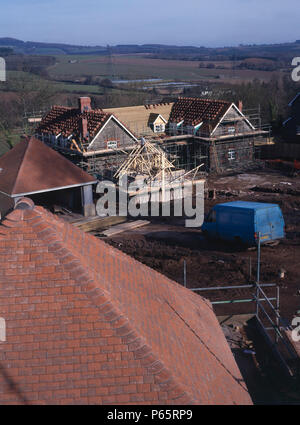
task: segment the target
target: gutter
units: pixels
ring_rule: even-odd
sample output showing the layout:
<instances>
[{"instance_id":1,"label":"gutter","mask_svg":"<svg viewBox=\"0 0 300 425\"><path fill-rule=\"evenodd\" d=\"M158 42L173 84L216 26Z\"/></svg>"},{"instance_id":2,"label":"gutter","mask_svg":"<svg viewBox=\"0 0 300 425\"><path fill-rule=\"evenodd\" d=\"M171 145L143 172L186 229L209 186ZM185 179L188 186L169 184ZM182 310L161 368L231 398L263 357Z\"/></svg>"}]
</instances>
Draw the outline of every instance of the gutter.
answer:
<instances>
[{"instance_id":1,"label":"gutter","mask_svg":"<svg viewBox=\"0 0 300 425\"><path fill-rule=\"evenodd\" d=\"M98 182L98 180L97 180L86 183L78 184L77 184L60 187L53 188L49 189L41 190L30 192L21 193L17 194L8 194L2 191L0 191L0 193L1 193L12 198L16 198L34 194L43 193L60 190L68 189L78 187L87 186L93 184L97 184Z\"/></svg>"}]
</instances>

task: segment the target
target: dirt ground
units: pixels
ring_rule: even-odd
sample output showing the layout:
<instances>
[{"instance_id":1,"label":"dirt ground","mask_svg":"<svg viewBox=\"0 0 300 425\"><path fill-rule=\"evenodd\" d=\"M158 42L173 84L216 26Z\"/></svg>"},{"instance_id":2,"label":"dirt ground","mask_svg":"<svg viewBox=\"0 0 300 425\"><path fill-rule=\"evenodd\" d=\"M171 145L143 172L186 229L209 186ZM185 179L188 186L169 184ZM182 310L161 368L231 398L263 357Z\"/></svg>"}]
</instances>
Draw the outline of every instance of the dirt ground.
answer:
<instances>
[{"instance_id":1,"label":"dirt ground","mask_svg":"<svg viewBox=\"0 0 300 425\"><path fill-rule=\"evenodd\" d=\"M218 286L241 285L256 282L257 250L244 248L224 242L205 239L199 228L191 229L184 226L184 218L170 218L150 219L149 225L104 239L108 243L114 246L183 285L184 277L183 268L186 261L187 288L206 288ZM292 177L276 170L265 169L260 171L223 177L210 177L207 182L207 190L216 189L216 200L205 199L206 214L214 204L234 200L266 202L279 204L282 209L286 226L286 238L276 246L262 246L260 283L275 283L280 285L280 313L289 323L294 315L300 315L300 286L299 271L300 251L300 176ZM255 313L255 303L236 303L238 304L213 305L249 390L254 404L300 404L300 381L286 381L281 370L262 339L253 328L250 321L239 326L244 337L234 331L235 325L222 324L223 316L235 321L238 313L242 315ZM212 301L245 299L253 298L253 288L202 292L201 294ZM266 288L265 292L270 296L276 296L276 288ZM280 280L279 271L282 267L286 272L285 278ZM247 354L247 338L252 341L250 346L252 354Z\"/></svg>"},{"instance_id":2,"label":"dirt ground","mask_svg":"<svg viewBox=\"0 0 300 425\"><path fill-rule=\"evenodd\" d=\"M183 218L150 218L151 223L144 227L133 230L105 239L107 243L116 247L179 283L183 284L183 269L185 260L187 273L187 287L192 288L232 285L240 285L256 281L257 250L249 250L221 241L206 240L203 236L200 229L191 229L185 227ZM281 206L286 224L286 238L276 246L263 246L261 252L261 283L278 283L280 287L280 309L283 316L290 321L300 308L300 291L299 271L300 249L300 177L290 177L274 170L262 170L258 172L221 177L209 178L207 182L208 189L217 189L217 200L205 200L205 212L209 211L214 204L233 200L241 200L276 203ZM202 294L212 301L228 299L247 298L251 293L246 289L232 291L206 292ZM236 313L251 313L255 310L252 304L239 304L234 306L215 306L217 315ZM287 272L284 279L279 279L279 271L282 267ZM275 289L266 290L270 296L275 295Z\"/></svg>"}]
</instances>

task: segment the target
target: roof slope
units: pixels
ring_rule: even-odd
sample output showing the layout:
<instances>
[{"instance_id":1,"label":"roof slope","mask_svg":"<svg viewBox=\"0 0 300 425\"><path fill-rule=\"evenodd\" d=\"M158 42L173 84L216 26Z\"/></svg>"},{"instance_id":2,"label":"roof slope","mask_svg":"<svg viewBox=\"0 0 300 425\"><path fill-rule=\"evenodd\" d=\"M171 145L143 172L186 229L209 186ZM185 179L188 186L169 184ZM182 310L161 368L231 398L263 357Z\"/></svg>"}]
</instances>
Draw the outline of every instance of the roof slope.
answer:
<instances>
[{"instance_id":1,"label":"roof slope","mask_svg":"<svg viewBox=\"0 0 300 425\"><path fill-rule=\"evenodd\" d=\"M235 207L253 210L256 210L270 208L278 207L278 204L266 203L257 202L237 201L231 201L233 202L229 202L218 204L214 207L216 208L221 207Z\"/></svg>"},{"instance_id":2,"label":"roof slope","mask_svg":"<svg viewBox=\"0 0 300 425\"><path fill-rule=\"evenodd\" d=\"M218 100L212 100L196 98L188 98L180 97L175 103L173 107L170 115L169 122L174 123L179 123L183 120L185 125L191 125L195 126L203 122L211 125L211 128L214 128L224 115L231 105L232 103L226 101Z\"/></svg>"},{"instance_id":3,"label":"roof slope","mask_svg":"<svg viewBox=\"0 0 300 425\"><path fill-rule=\"evenodd\" d=\"M37 130L37 133L52 134L56 135L61 134L66 137L68 137L73 134L82 134L82 120L87 118L87 127L90 137L94 138L109 118L111 116L100 109L80 112L82 111L77 108L66 107L62 106L53 106L49 112L42 120Z\"/></svg>"},{"instance_id":4,"label":"roof slope","mask_svg":"<svg viewBox=\"0 0 300 425\"><path fill-rule=\"evenodd\" d=\"M64 187L80 185L95 182L94 178L76 166L60 154L44 144L44 143L33 137L31 138L25 138L12 149L5 154L0 159L0 191L12 196L20 194L27 194L42 191L53 190Z\"/></svg>"},{"instance_id":5,"label":"roof slope","mask_svg":"<svg viewBox=\"0 0 300 425\"><path fill-rule=\"evenodd\" d=\"M161 115L164 119L168 122L172 107L174 103L164 103L166 104L148 105L142 105L136 106L115 108L105 109L102 111L113 114L119 119L134 133L139 136L147 134L155 135L152 129L149 125L149 118L152 113Z\"/></svg>"},{"instance_id":6,"label":"roof slope","mask_svg":"<svg viewBox=\"0 0 300 425\"><path fill-rule=\"evenodd\" d=\"M58 219L39 206L32 209L16 209L8 215L0 227L0 316L6 319L7 333L5 342L0 344L0 403L37 403L150 404L249 404L251 400L229 347L209 302L103 242Z\"/></svg>"}]
</instances>

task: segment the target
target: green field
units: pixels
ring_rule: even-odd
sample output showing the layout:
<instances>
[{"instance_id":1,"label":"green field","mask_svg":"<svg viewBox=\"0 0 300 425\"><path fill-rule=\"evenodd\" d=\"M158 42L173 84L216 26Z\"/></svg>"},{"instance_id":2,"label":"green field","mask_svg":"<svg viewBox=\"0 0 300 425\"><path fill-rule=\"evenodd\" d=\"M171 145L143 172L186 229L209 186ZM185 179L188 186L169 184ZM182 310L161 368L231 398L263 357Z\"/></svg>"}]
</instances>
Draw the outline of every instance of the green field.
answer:
<instances>
[{"instance_id":1,"label":"green field","mask_svg":"<svg viewBox=\"0 0 300 425\"><path fill-rule=\"evenodd\" d=\"M228 61L224 63L227 69L215 69L199 68L199 61L193 61L152 59L145 56L133 55L117 55L110 58L106 56L85 56L87 55L69 56L56 56L57 63L53 66L49 67L48 71L51 77L55 79L78 78L85 76L91 76L103 78L111 77L112 72L116 79L136 79L159 78L166 80L197 81L217 80L250 81L256 78L266 81L270 80L275 72L248 70L233 70L228 67ZM217 64L222 66L222 63Z\"/></svg>"},{"instance_id":2,"label":"green field","mask_svg":"<svg viewBox=\"0 0 300 425\"><path fill-rule=\"evenodd\" d=\"M28 90L34 91L41 88L41 85L47 87L54 92L62 93L65 92L70 93L89 94L93 94L100 95L104 93L105 89L98 85L88 85L84 84L68 83L57 81L45 79L31 73L20 71L7 71L7 82L1 85L0 88L1 91L17 91ZM118 93L121 91L117 89L108 89L109 92L114 92Z\"/></svg>"}]
</instances>

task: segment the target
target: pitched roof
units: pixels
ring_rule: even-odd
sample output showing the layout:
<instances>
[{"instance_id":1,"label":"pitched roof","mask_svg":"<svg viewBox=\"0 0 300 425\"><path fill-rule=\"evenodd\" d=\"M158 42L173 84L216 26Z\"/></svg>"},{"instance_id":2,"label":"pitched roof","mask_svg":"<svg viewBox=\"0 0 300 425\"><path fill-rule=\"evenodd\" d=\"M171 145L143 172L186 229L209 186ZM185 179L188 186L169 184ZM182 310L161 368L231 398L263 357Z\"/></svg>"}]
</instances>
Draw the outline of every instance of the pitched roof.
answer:
<instances>
[{"instance_id":1,"label":"pitched roof","mask_svg":"<svg viewBox=\"0 0 300 425\"><path fill-rule=\"evenodd\" d=\"M11 196L21 195L58 189L66 187L77 186L95 182L94 178L72 163L60 154L33 137L29 138L25 138L9 151L0 158L0 191Z\"/></svg>"},{"instance_id":2,"label":"pitched roof","mask_svg":"<svg viewBox=\"0 0 300 425\"><path fill-rule=\"evenodd\" d=\"M252 401L210 303L206 300L91 235L86 234L25 199L6 218L0 227L0 316L6 320L6 342L0 342L0 403L99 404L192 404L248 404Z\"/></svg>"},{"instance_id":3,"label":"pitched roof","mask_svg":"<svg viewBox=\"0 0 300 425\"><path fill-rule=\"evenodd\" d=\"M147 135L155 135L152 129L149 125L149 119L151 114L159 114L168 122L173 103L161 103L163 104L148 105L144 105L125 107L105 109L103 111L114 114L117 118L121 120L132 132L138 136Z\"/></svg>"},{"instance_id":4,"label":"pitched roof","mask_svg":"<svg viewBox=\"0 0 300 425\"><path fill-rule=\"evenodd\" d=\"M87 119L87 126L90 136L93 137L99 132L110 116L111 115L102 111L102 109L95 109L91 111L85 111L81 112L81 110L77 108L71 108L64 106L54 106L42 120L37 130L37 133L55 134L56 135L61 134L66 137L68 137L72 134L82 134L82 119Z\"/></svg>"},{"instance_id":5,"label":"pitched roof","mask_svg":"<svg viewBox=\"0 0 300 425\"><path fill-rule=\"evenodd\" d=\"M102 111L102 109L98 109L81 112L81 109L62 106L53 106L49 113L44 116L37 130L37 133L52 134L56 135L61 134L65 137L69 137L71 135L82 134L82 120L87 119L87 128L91 138L95 137L100 130L104 125L111 115Z\"/></svg>"},{"instance_id":6,"label":"pitched roof","mask_svg":"<svg viewBox=\"0 0 300 425\"><path fill-rule=\"evenodd\" d=\"M157 113L150 113L148 123L148 125L154 124L156 120L160 117L164 123L167 123L167 121L161 114Z\"/></svg>"},{"instance_id":7,"label":"pitched roof","mask_svg":"<svg viewBox=\"0 0 300 425\"><path fill-rule=\"evenodd\" d=\"M180 97L174 104L170 115L169 122L172 123L179 123L184 121L184 125L190 125L195 126L204 121L204 125L209 126L213 129L221 119L232 104L232 103L226 101L218 100L212 100L196 98L188 98Z\"/></svg>"},{"instance_id":8,"label":"pitched roof","mask_svg":"<svg viewBox=\"0 0 300 425\"><path fill-rule=\"evenodd\" d=\"M98 133L102 131L106 125L110 120L114 120L126 132L136 141L136 137L118 118L111 114L105 112L101 109L89 110L85 110L81 111L81 109L61 106L53 106L49 113L45 116L43 118L39 126L36 131L37 134L61 135L67 138L73 135L75 137L85 138L88 136L85 133L87 127L87 130L90 142L96 137Z\"/></svg>"}]
</instances>

